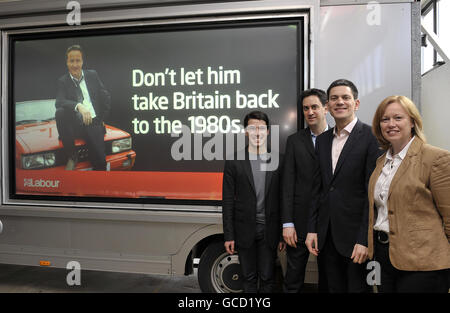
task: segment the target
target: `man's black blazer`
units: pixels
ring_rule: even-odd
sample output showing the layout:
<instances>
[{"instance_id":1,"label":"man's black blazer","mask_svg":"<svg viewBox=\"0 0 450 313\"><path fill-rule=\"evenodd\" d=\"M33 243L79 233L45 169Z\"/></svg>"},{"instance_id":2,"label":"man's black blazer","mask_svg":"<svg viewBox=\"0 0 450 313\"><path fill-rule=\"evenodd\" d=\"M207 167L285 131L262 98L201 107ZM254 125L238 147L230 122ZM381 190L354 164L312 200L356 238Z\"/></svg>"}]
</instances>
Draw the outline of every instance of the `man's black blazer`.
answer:
<instances>
[{"instance_id":1,"label":"man's black blazer","mask_svg":"<svg viewBox=\"0 0 450 313\"><path fill-rule=\"evenodd\" d=\"M235 241L236 248L242 247L247 248L251 246L255 239L256 231L256 211L257 201L251 165L249 159L248 149L246 147L245 152L245 160L238 160L236 153L233 160L226 160L224 168L222 200L223 226L225 241ZM282 165L282 159L280 154L278 168L273 171L267 171L265 179L265 222L266 228L265 238L267 243L271 248L275 248L280 240L280 216L279 212L280 192L279 188L280 172Z\"/></svg>"},{"instance_id":2,"label":"man's black blazer","mask_svg":"<svg viewBox=\"0 0 450 313\"><path fill-rule=\"evenodd\" d=\"M288 137L286 145L286 151L284 157L284 162L281 186L281 218L282 224L290 222L294 223L298 239L303 241L306 239L309 211L313 186L312 182L318 166L318 162L316 157L312 140L310 128L305 128Z\"/></svg>"},{"instance_id":3,"label":"man's black blazer","mask_svg":"<svg viewBox=\"0 0 450 313\"><path fill-rule=\"evenodd\" d=\"M97 117L101 121L105 121L109 115L110 109L110 95L99 78L97 72L94 70L83 70L84 76L91 101ZM77 88L69 73L67 73L57 80L57 93L55 105L56 109L63 108L71 110L74 110L78 102L77 95Z\"/></svg>"},{"instance_id":4,"label":"man's black blazer","mask_svg":"<svg viewBox=\"0 0 450 313\"><path fill-rule=\"evenodd\" d=\"M339 254L350 258L356 243L367 247L368 235L368 184L371 174L375 167L376 160L382 152L379 148L376 138L372 133L371 127L358 120L345 144L338 160L334 174L332 172L332 154L333 129L328 130L319 136L316 141L316 153L318 157L320 170L315 176L315 195L311 205L308 231L312 233L318 233L318 240L319 250L323 248L329 227L331 225L331 236Z\"/></svg>"}]
</instances>

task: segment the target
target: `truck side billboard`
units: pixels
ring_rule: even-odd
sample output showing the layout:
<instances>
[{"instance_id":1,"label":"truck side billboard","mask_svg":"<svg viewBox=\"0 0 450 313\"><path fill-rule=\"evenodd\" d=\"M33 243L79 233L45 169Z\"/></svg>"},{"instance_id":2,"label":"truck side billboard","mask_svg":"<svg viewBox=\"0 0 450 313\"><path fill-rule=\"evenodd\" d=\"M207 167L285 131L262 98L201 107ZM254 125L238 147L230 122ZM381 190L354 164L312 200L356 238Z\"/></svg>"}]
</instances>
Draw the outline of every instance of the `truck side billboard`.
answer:
<instances>
[{"instance_id":1,"label":"truck side billboard","mask_svg":"<svg viewBox=\"0 0 450 313\"><path fill-rule=\"evenodd\" d=\"M14 177L15 184L11 190L11 198L54 197L97 198L146 199L149 203L170 200L199 200L220 201L223 160L245 146L243 116L253 110L262 110L270 116L273 126L272 137L273 149L283 151L286 137L297 130L297 97L303 83L303 51L302 47L303 25L301 19L270 21L256 21L241 23L209 24L186 27L142 27L55 33L24 34L11 37L12 89L10 104L13 110L15 144ZM74 171L64 170L67 161L63 152L64 147L55 120L55 102L58 78L67 73L66 50L74 44L82 47L83 70L95 70L111 97L111 108L105 123L106 172L90 171L89 152L83 139L77 137L76 144L79 161Z\"/></svg>"}]
</instances>

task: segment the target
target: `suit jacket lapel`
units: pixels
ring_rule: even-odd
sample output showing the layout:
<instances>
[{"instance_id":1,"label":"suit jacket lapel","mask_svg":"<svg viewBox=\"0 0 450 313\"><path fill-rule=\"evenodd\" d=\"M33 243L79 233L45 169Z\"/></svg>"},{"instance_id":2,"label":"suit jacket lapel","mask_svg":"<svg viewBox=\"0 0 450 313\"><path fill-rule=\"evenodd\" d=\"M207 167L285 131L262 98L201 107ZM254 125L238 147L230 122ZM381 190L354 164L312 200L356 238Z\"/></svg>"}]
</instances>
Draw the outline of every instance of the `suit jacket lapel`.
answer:
<instances>
[{"instance_id":1,"label":"suit jacket lapel","mask_svg":"<svg viewBox=\"0 0 450 313\"><path fill-rule=\"evenodd\" d=\"M256 189L255 187L253 174L249 157L248 149L246 149L246 157L243 163L244 170L252 188L255 194L256 194ZM273 171L266 171L265 174L265 195L267 195L271 182L273 174ZM271 160L267 160L268 164Z\"/></svg>"},{"instance_id":2,"label":"suit jacket lapel","mask_svg":"<svg viewBox=\"0 0 450 313\"><path fill-rule=\"evenodd\" d=\"M72 79L69 72L68 74L67 72L66 89L68 93L68 98L76 102L78 101L77 96L77 88L74 81Z\"/></svg>"},{"instance_id":3,"label":"suit jacket lapel","mask_svg":"<svg viewBox=\"0 0 450 313\"><path fill-rule=\"evenodd\" d=\"M265 177L265 193L263 194L267 195L268 193L268 192L271 182L273 174L273 171L268 171L267 169ZM270 161L271 160L267 160L268 164Z\"/></svg>"},{"instance_id":4,"label":"suit jacket lapel","mask_svg":"<svg viewBox=\"0 0 450 313\"><path fill-rule=\"evenodd\" d=\"M91 79L89 72L85 71L84 72L84 77L87 88L92 105L97 113L98 112L96 106L95 108L96 102L95 100L94 102L95 94L95 89L93 89L93 85L94 85Z\"/></svg>"},{"instance_id":5,"label":"suit jacket lapel","mask_svg":"<svg viewBox=\"0 0 450 313\"><path fill-rule=\"evenodd\" d=\"M385 152L382 156L377 159L376 166L369 181L368 192L369 204L369 208L374 208L374 202L375 186L378 179L381 174L382 170L384 166L386 156ZM372 210L368 213L370 213L369 218L370 220L372 218L371 222L376 221L377 215L378 214L377 210Z\"/></svg>"},{"instance_id":6,"label":"suit jacket lapel","mask_svg":"<svg viewBox=\"0 0 450 313\"><path fill-rule=\"evenodd\" d=\"M101 111L101 107L96 107L101 104L97 101L99 96L97 92L99 90L98 88L98 84L96 80L94 75L90 72L86 71L84 71L85 79L86 79L86 83L92 105L94 109L97 116L99 115Z\"/></svg>"},{"instance_id":7,"label":"suit jacket lapel","mask_svg":"<svg viewBox=\"0 0 450 313\"><path fill-rule=\"evenodd\" d=\"M396 185L401 178L407 171L413 161L413 157L419 152L422 146L423 142L424 141L422 141L416 137L412 143L411 144L405 157L402 161L399 168L398 169L394 176L390 185L389 192L389 197L395 185Z\"/></svg>"},{"instance_id":8,"label":"suit jacket lapel","mask_svg":"<svg viewBox=\"0 0 450 313\"><path fill-rule=\"evenodd\" d=\"M249 156L248 147L246 147L245 152L245 159L242 163L246 174L254 193L256 194L256 191L254 183L253 175L250 162Z\"/></svg>"},{"instance_id":9,"label":"suit jacket lapel","mask_svg":"<svg viewBox=\"0 0 450 313\"><path fill-rule=\"evenodd\" d=\"M362 127L362 123L358 120L350 134L349 137L344 145L335 168L334 174L333 176L335 177L339 171L342 165L349 153L352 149L353 145L357 142L357 140L359 137Z\"/></svg>"},{"instance_id":10,"label":"suit jacket lapel","mask_svg":"<svg viewBox=\"0 0 450 313\"><path fill-rule=\"evenodd\" d=\"M329 175L327 175L330 179L333 177L332 164L332 150L333 134L333 130L331 129L324 135L327 141L327 144L325 145L326 149L325 153L326 155L326 159L325 157L326 163L326 173Z\"/></svg>"},{"instance_id":11,"label":"suit jacket lapel","mask_svg":"<svg viewBox=\"0 0 450 313\"><path fill-rule=\"evenodd\" d=\"M300 139L304 142L304 146L305 146L307 151L311 154L311 156L315 158L314 146L312 141L310 128L309 127L304 130L304 131L300 133Z\"/></svg>"}]
</instances>

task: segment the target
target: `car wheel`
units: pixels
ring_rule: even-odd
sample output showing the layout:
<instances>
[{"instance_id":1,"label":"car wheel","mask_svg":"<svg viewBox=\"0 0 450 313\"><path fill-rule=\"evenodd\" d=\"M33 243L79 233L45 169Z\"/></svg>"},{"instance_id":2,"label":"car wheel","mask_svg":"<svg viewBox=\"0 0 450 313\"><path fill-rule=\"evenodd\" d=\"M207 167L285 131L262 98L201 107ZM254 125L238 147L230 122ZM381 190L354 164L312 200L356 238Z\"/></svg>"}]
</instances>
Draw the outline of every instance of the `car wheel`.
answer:
<instances>
[{"instance_id":1,"label":"car wheel","mask_svg":"<svg viewBox=\"0 0 450 313\"><path fill-rule=\"evenodd\" d=\"M206 248L200 259L198 271L198 279L201 291L203 292L214 293L238 293L243 291L242 284L242 275L239 260L237 254L229 255L225 250L223 242L214 242Z\"/></svg>"}]
</instances>

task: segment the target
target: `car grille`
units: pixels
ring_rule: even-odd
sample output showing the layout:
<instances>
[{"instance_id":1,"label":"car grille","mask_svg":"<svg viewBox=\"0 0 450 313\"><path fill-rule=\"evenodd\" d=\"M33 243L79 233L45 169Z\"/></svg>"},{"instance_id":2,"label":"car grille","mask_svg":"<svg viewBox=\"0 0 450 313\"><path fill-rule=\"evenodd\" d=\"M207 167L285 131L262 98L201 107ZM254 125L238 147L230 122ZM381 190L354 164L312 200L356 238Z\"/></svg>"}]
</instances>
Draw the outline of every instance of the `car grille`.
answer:
<instances>
[{"instance_id":1,"label":"car grille","mask_svg":"<svg viewBox=\"0 0 450 313\"><path fill-rule=\"evenodd\" d=\"M78 146L76 147L78 156L78 162L90 161L89 160L89 154L88 149L86 145L81 145L83 146ZM64 149L60 149L55 152L56 154L56 158L55 167L58 166L66 165L67 161L65 154L63 150ZM106 155L108 155L112 154L112 143L108 141L109 142L105 142L105 151Z\"/></svg>"}]
</instances>

